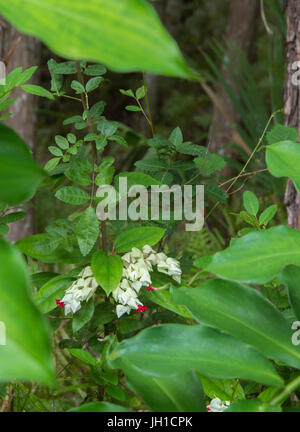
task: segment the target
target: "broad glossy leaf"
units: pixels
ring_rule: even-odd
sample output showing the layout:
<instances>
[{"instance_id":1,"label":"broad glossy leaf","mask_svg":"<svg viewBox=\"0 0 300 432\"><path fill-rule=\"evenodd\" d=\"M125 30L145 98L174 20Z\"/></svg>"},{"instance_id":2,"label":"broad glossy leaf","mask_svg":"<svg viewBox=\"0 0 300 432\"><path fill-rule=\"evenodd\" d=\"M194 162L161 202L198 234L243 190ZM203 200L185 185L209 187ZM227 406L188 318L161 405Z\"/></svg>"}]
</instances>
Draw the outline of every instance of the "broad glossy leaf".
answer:
<instances>
[{"instance_id":1,"label":"broad glossy leaf","mask_svg":"<svg viewBox=\"0 0 300 432\"><path fill-rule=\"evenodd\" d=\"M158 377L168 377L194 369L206 375L222 378L240 378L252 380L274 386L282 386L282 381L275 370L271 363L253 348L229 336L211 328L198 325L193 326L172 324L166 324L149 328L142 331L136 336L125 340L114 346L108 356L111 367L120 368L120 364L124 359L130 362L143 373Z\"/></svg>"},{"instance_id":2,"label":"broad glossy leaf","mask_svg":"<svg viewBox=\"0 0 300 432\"><path fill-rule=\"evenodd\" d=\"M0 347L0 380L35 380L40 381L46 384L53 384L54 380L54 372L51 357L51 346L47 327L43 318L38 309L34 304L29 295L29 278L25 262L16 247L13 246L0 238L0 321L6 326L6 345Z\"/></svg>"},{"instance_id":3,"label":"broad glossy leaf","mask_svg":"<svg viewBox=\"0 0 300 432\"><path fill-rule=\"evenodd\" d=\"M102 251L98 251L94 253L92 258L91 267L95 278L99 285L103 288L108 296L114 289L116 289L122 277L123 265L121 257L118 255L109 255Z\"/></svg>"},{"instance_id":4,"label":"broad glossy leaf","mask_svg":"<svg viewBox=\"0 0 300 432\"><path fill-rule=\"evenodd\" d=\"M157 304L177 314L186 318L192 318L192 316L185 306L182 306L175 303L171 297L171 293L167 290L163 290L153 291L150 292L146 290L142 290L144 296L145 295L148 299ZM175 290L177 289L176 287Z\"/></svg>"},{"instance_id":5,"label":"broad glossy leaf","mask_svg":"<svg viewBox=\"0 0 300 432\"><path fill-rule=\"evenodd\" d=\"M160 228L156 227L138 227L140 228L135 228L127 230L118 235L116 239L115 246L117 252L126 252L131 251L132 248L135 247L139 248L145 246L143 245L148 245L152 246L159 242L165 233L165 229Z\"/></svg>"},{"instance_id":6,"label":"broad glossy leaf","mask_svg":"<svg viewBox=\"0 0 300 432\"><path fill-rule=\"evenodd\" d=\"M285 140L293 141L293 142L297 141L298 136L298 132L297 129L288 126L282 125L277 123L271 130L267 132L266 137L267 143L269 144L273 144L282 141L287 141Z\"/></svg>"},{"instance_id":7,"label":"broad glossy leaf","mask_svg":"<svg viewBox=\"0 0 300 432\"><path fill-rule=\"evenodd\" d=\"M300 162L300 144L292 141L282 141L270 145L266 147L266 160L267 166L271 174L276 177L287 177L293 180L298 191L300 194L300 174L298 169Z\"/></svg>"},{"instance_id":8,"label":"broad glossy leaf","mask_svg":"<svg viewBox=\"0 0 300 432\"><path fill-rule=\"evenodd\" d=\"M88 207L81 216L76 226L76 235L81 253L85 256L91 251L98 237L99 233L99 222L96 215L95 211L92 207Z\"/></svg>"},{"instance_id":9,"label":"broad glossy leaf","mask_svg":"<svg viewBox=\"0 0 300 432\"><path fill-rule=\"evenodd\" d=\"M130 412L132 411L122 406L117 405L107 402L90 402L75 408L70 409L68 412L110 412L114 413L119 412Z\"/></svg>"},{"instance_id":10,"label":"broad glossy leaf","mask_svg":"<svg viewBox=\"0 0 300 432\"><path fill-rule=\"evenodd\" d=\"M0 201L13 205L29 200L34 194L37 187L41 182L46 173L35 163L25 142L10 128L0 123Z\"/></svg>"},{"instance_id":11,"label":"broad glossy leaf","mask_svg":"<svg viewBox=\"0 0 300 432\"><path fill-rule=\"evenodd\" d=\"M282 408L280 406L276 405L269 405L265 403L258 399L252 399L248 400L241 400L231 405L229 405L231 406L224 411L226 412L282 412Z\"/></svg>"},{"instance_id":12,"label":"broad glossy leaf","mask_svg":"<svg viewBox=\"0 0 300 432\"><path fill-rule=\"evenodd\" d=\"M59 274L54 272L39 272L31 275L32 285L37 288L39 289L47 282L57 276L59 276Z\"/></svg>"},{"instance_id":13,"label":"broad glossy leaf","mask_svg":"<svg viewBox=\"0 0 300 432\"><path fill-rule=\"evenodd\" d=\"M67 263L71 264L84 263L89 261L90 256L83 257L80 251L76 245L74 245L74 249L71 253L67 251L61 247L59 247L52 252L42 251L36 248L36 244L37 244L43 241L47 238L47 234L36 234L38 235L29 236L22 239L16 243L19 249L26 255L32 258L34 258L45 263Z\"/></svg>"},{"instance_id":14,"label":"broad glossy leaf","mask_svg":"<svg viewBox=\"0 0 300 432\"><path fill-rule=\"evenodd\" d=\"M66 275L62 275L52 278L41 287L34 297L35 302L43 313L47 313L56 308L57 306L55 300L62 298L67 288L71 286L74 280L75 279L71 277Z\"/></svg>"},{"instance_id":15,"label":"broad glossy leaf","mask_svg":"<svg viewBox=\"0 0 300 432\"><path fill-rule=\"evenodd\" d=\"M191 312L196 320L201 323L215 327L226 332L245 343L253 346L266 356L273 359L278 360L296 368L300 368L300 348L292 344L292 335L289 324L283 317L279 311L259 293L255 289L240 285L236 283L218 279L213 279L202 284L196 288L184 287L172 291L175 302L186 306Z\"/></svg>"},{"instance_id":16,"label":"broad glossy leaf","mask_svg":"<svg viewBox=\"0 0 300 432\"><path fill-rule=\"evenodd\" d=\"M87 2L82 0L61 0L58 4L57 0L13 0L9 2L0 0L1 14L21 31L38 37L55 52L64 57L93 60L106 64L109 68L123 72L144 70L154 73L179 76L187 78L193 76L184 61L177 45L161 24L158 17L153 8L149 3L143 0L91 0Z\"/></svg>"},{"instance_id":17,"label":"broad glossy leaf","mask_svg":"<svg viewBox=\"0 0 300 432\"><path fill-rule=\"evenodd\" d=\"M206 411L204 399L204 395L200 380L195 372L191 371L171 377L155 377L144 374L129 362L125 360L122 364L122 369L126 376L126 382L129 388L139 394L152 412L202 412Z\"/></svg>"},{"instance_id":18,"label":"broad glossy leaf","mask_svg":"<svg viewBox=\"0 0 300 432\"><path fill-rule=\"evenodd\" d=\"M300 320L300 267L292 265L285 267L280 276L281 280L287 285L288 289L289 296L289 300L295 314L296 318Z\"/></svg>"},{"instance_id":19,"label":"broad glossy leaf","mask_svg":"<svg viewBox=\"0 0 300 432\"><path fill-rule=\"evenodd\" d=\"M300 232L285 226L276 226L278 227L268 229L258 232L253 232L233 241L229 247L222 251L215 254L212 261L206 270L227 279L252 283L264 284L268 282L278 275L285 266L291 264L300 265Z\"/></svg>"}]
</instances>

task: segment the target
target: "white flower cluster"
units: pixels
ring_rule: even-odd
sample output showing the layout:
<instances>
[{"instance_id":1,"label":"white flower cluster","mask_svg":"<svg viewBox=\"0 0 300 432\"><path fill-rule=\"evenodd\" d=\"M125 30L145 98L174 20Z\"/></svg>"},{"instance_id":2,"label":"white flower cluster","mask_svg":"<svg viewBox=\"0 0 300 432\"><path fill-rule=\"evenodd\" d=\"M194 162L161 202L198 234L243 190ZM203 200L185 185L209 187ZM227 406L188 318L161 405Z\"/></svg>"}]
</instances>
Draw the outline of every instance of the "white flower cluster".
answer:
<instances>
[{"instance_id":1,"label":"white flower cluster","mask_svg":"<svg viewBox=\"0 0 300 432\"><path fill-rule=\"evenodd\" d=\"M75 313L80 310L82 301L88 301L93 295L98 285L94 277L90 266L86 266L79 275L79 277L66 291L64 296L61 301L64 305L66 315L71 312Z\"/></svg>"},{"instance_id":2,"label":"white flower cluster","mask_svg":"<svg viewBox=\"0 0 300 432\"><path fill-rule=\"evenodd\" d=\"M221 399L217 398L212 399L210 403L207 407L207 411L212 412L222 412L227 408L230 406L230 402L226 401L222 402Z\"/></svg>"},{"instance_id":3,"label":"white flower cluster","mask_svg":"<svg viewBox=\"0 0 300 432\"><path fill-rule=\"evenodd\" d=\"M122 260L124 265L122 279L118 287L112 293L113 297L118 304L116 310L117 316L120 317L125 313L129 314L132 309L142 312L147 308L138 300L138 294L142 286L152 285L150 274L153 270L153 266L157 266L157 270L170 276L180 284L181 278L181 271L179 261L169 257L163 253L156 253L150 246L146 245L141 250L134 248L129 252L122 256Z\"/></svg>"}]
</instances>

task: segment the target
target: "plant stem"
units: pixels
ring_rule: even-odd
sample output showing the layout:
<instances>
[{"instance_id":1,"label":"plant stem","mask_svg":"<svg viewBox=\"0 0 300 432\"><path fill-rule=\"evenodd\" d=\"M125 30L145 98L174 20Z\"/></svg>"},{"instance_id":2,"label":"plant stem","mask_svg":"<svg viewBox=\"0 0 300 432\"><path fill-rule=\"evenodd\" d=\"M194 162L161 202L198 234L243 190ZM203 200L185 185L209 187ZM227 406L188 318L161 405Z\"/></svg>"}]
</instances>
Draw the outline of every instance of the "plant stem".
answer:
<instances>
[{"instance_id":1,"label":"plant stem","mask_svg":"<svg viewBox=\"0 0 300 432\"><path fill-rule=\"evenodd\" d=\"M151 129L152 134L154 137L154 127L151 113L149 100L148 95L148 89L146 83L145 74L144 72L142 73L143 77L143 83L145 90L145 97L147 109L148 114L149 122Z\"/></svg>"},{"instance_id":2,"label":"plant stem","mask_svg":"<svg viewBox=\"0 0 300 432\"><path fill-rule=\"evenodd\" d=\"M92 200L94 195L95 179L95 165L98 163L96 141L91 141L92 148L93 162L92 185ZM107 252L107 242L106 225L105 221L101 221L102 244L103 251ZM76 65L78 81L84 86L84 78L80 66L80 62L76 62ZM84 110L89 109L88 98L87 92L86 94L81 93L81 99ZM87 124L89 133L94 133L94 127L88 115L87 120Z\"/></svg>"},{"instance_id":3,"label":"plant stem","mask_svg":"<svg viewBox=\"0 0 300 432\"><path fill-rule=\"evenodd\" d=\"M276 405L280 404L286 400L290 395L293 392L300 386L300 375L299 375L287 385L283 391L282 391L277 395L270 401L270 405Z\"/></svg>"}]
</instances>

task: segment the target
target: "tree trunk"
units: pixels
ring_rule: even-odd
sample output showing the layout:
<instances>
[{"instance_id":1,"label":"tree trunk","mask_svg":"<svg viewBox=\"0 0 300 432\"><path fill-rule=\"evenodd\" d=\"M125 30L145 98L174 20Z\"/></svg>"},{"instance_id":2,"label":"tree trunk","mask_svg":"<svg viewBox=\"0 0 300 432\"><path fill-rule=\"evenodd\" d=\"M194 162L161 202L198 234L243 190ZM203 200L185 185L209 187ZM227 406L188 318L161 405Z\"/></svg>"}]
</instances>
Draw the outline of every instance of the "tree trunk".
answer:
<instances>
[{"instance_id":1,"label":"tree trunk","mask_svg":"<svg viewBox=\"0 0 300 432\"><path fill-rule=\"evenodd\" d=\"M238 115L223 85L219 83L216 90L216 94L221 103L226 109L227 114L225 119L224 113L220 111L216 105L214 107L212 124L210 130L210 141L209 145L211 151L224 155L231 156L231 148L224 150L229 142L235 140L235 134L232 125L238 122ZM230 7L229 17L226 34L224 39L228 42L247 54L251 39L252 29L254 22L257 5L257 0L231 0ZM228 59L222 66L221 73L232 88L236 88L227 70ZM231 63L234 64L234 60L228 47L227 57L231 58ZM231 123L227 122L230 117Z\"/></svg>"},{"instance_id":2,"label":"tree trunk","mask_svg":"<svg viewBox=\"0 0 300 432\"><path fill-rule=\"evenodd\" d=\"M39 64L39 53L40 43L34 38L20 33L6 21L0 20L0 42L1 58L7 65L6 72L8 73L17 67L22 66L24 70L29 67ZM25 92L20 89L15 89L12 96L18 100L11 106L9 110L13 115L4 122L14 129L26 142L34 153L35 147L35 138L36 114L34 111L38 98ZM29 208L27 217L20 221L10 225L10 231L8 236L13 243L23 237L33 234L34 230L33 208ZM37 78L34 76L35 83Z\"/></svg>"},{"instance_id":3,"label":"tree trunk","mask_svg":"<svg viewBox=\"0 0 300 432\"><path fill-rule=\"evenodd\" d=\"M293 85L292 80L292 76L293 72L292 67L293 63L300 60L300 2L297 0L286 0L285 4L287 15L287 34L286 39L287 45L286 49L287 59L287 74L285 86L284 104L285 118L285 124L295 128L296 128L300 136L300 89L299 85ZM287 207L288 221L289 226L300 229L300 197L292 181L288 180L285 196L285 203Z\"/></svg>"}]
</instances>

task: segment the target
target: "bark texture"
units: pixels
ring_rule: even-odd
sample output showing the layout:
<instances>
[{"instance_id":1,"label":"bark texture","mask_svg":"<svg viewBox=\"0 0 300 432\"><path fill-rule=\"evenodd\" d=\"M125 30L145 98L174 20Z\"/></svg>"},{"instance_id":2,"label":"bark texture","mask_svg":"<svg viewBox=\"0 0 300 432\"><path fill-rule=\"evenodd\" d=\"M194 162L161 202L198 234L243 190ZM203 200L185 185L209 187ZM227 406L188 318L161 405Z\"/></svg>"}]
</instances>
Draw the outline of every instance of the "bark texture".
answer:
<instances>
[{"instance_id":1,"label":"bark texture","mask_svg":"<svg viewBox=\"0 0 300 432\"><path fill-rule=\"evenodd\" d=\"M31 66L38 65L39 61L40 44L35 38L21 34L7 22L2 19L0 21L0 46L1 60L6 63L6 72L8 73L17 67L22 66L23 70ZM34 154L35 146L35 138L36 116L35 110L38 98L25 92L20 89L15 89L12 96L18 100L11 106L9 110L13 115L4 122L14 129L26 142L30 147ZM10 225L10 231L8 236L13 243L23 237L33 234L34 230L34 224L33 211L31 207L28 212L28 216L24 219L20 221ZM36 75L31 82L37 83Z\"/></svg>"},{"instance_id":2,"label":"bark texture","mask_svg":"<svg viewBox=\"0 0 300 432\"><path fill-rule=\"evenodd\" d=\"M294 62L300 61L300 2L297 0L287 0L285 4L287 15L287 29L286 44L287 66L287 73L285 87L284 103L285 119L285 124L295 128L298 130L298 134L300 135L300 86L293 85L292 80L292 75L295 71L291 68ZM292 181L288 180L285 196L285 203L287 208L288 220L288 224L293 228L300 229L300 197Z\"/></svg>"},{"instance_id":3,"label":"bark texture","mask_svg":"<svg viewBox=\"0 0 300 432\"><path fill-rule=\"evenodd\" d=\"M214 105L213 118L210 130L210 150L222 155L232 156L230 147L225 150L225 146L231 141L236 141L235 131L233 127L239 120L238 115L223 85L219 83L216 90L216 94L219 100L226 109L226 115L219 109L217 105ZM256 11L258 5L257 0L231 0L229 16L227 28L224 40L234 46L247 53L249 48ZM234 65L234 55L228 47L227 52L227 59L222 66L221 73L233 89L235 88L233 81L227 71L228 65L228 58L230 59L230 63Z\"/></svg>"}]
</instances>

